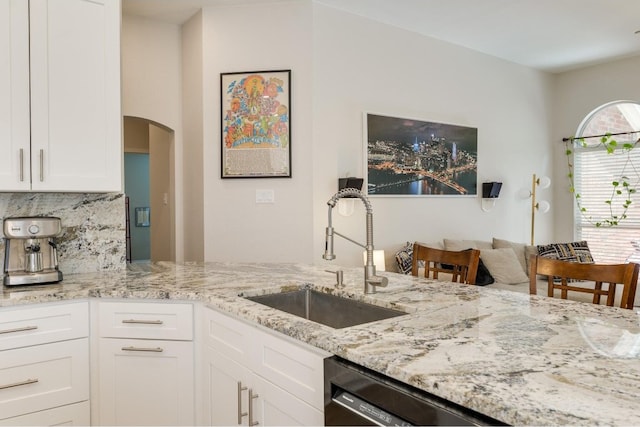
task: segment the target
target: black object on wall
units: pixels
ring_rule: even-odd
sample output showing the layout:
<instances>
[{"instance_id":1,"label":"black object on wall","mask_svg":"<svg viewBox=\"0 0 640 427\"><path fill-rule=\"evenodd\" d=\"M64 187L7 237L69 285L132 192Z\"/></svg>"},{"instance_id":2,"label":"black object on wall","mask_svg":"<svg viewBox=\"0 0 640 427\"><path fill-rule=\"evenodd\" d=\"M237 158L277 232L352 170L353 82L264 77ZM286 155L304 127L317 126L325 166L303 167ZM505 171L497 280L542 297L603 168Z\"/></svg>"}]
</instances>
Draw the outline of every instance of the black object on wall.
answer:
<instances>
[{"instance_id":1,"label":"black object on wall","mask_svg":"<svg viewBox=\"0 0 640 427\"><path fill-rule=\"evenodd\" d=\"M483 186L482 197L485 198L498 198L502 186L502 182L486 182L482 184Z\"/></svg>"},{"instance_id":2,"label":"black object on wall","mask_svg":"<svg viewBox=\"0 0 640 427\"><path fill-rule=\"evenodd\" d=\"M363 181L365 181L361 178L350 177L346 178L339 178L339 184L338 191L339 191L346 188L354 188L358 190L362 190Z\"/></svg>"}]
</instances>

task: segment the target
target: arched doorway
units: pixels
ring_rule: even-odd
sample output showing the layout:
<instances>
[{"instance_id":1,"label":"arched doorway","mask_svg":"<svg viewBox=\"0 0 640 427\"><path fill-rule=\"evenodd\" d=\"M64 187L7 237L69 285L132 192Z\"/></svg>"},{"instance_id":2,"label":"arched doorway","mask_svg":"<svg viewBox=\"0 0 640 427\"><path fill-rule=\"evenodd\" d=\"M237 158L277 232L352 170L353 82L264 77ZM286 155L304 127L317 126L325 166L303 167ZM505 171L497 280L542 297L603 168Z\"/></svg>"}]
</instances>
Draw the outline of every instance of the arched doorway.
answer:
<instances>
[{"instance_id":1,"label":"arched doorway","mask_svg":"<svg viewBox=\"0 0 640 427\"><path fill-rule=\"evenodd\" d=\"M128 199L127 220L127 258L129 262L168 261L175 261L175 208L174 137L174 131L163 125L143 118L124 116L125 193Z\"/></svg>"}]
</instances>

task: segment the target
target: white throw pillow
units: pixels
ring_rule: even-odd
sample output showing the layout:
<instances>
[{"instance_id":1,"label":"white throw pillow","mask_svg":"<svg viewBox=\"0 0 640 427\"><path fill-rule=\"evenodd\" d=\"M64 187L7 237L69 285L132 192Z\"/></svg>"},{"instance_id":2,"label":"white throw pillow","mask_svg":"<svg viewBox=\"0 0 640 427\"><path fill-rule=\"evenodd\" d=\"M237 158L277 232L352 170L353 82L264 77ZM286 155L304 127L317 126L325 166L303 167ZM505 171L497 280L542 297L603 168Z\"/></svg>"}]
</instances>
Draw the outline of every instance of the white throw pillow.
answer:
<instances>
[{"instance_id":1,"label":"white throw pillow","mask_svg":"<svg viewBox=\"0 0 640 427\"><path fill-rule=\"evenodd\" d=\"M525 250L526 244L514 242L502 239L493 238L493 249L508 248L512 248L514 251L518 260L522 267L522 268L526 275L528 273L527 264L525 256Z\"/></svg>"},{"instance_id":2,"label":"white throw pillow","mask_svg":"<svg viewBox=\"0 0 640 427\"><path fill-rule=\"evenodd\" d=\"M524 283L529 280L518 260L515 253L512 248L501 248L497 249L489 249L481 250L481 259L497 283L512 284Z\"/></svg>"},{"instance_id":3,"label":"white throw pillow","mask_svg":"<svg viewBox=\"0 0 640 427\"><path fill-rule=\"evenodd\" d=\"M444 249L451 251L460 251L472 248L473 249L493 249L492 243L487 241L467 240L443 239L444 243Z\"/></svg>"}]
</instances>

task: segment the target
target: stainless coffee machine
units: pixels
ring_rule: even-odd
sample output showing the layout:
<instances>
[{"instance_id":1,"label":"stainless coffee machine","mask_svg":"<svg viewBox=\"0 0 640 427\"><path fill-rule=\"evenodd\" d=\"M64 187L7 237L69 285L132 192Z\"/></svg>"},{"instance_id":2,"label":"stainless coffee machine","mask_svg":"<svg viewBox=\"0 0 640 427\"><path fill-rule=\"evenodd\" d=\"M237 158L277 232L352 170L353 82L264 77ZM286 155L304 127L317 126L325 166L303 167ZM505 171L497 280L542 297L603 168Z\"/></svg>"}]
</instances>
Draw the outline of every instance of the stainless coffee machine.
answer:
<instances>
[{"instance_id":1,"label":"stainless coffee machine","mask_svg":"<svg viewBox=\"0 0 640 427\"><path fill-rule=\"evenodd\" d=\"M60 217L15 217L3 219L3 231L5 243L4 275L3 285L21 285L56 282L61 281L63 276L58 268L57 247L54 239L62 232Z\"/></svg>"}]
</instances>

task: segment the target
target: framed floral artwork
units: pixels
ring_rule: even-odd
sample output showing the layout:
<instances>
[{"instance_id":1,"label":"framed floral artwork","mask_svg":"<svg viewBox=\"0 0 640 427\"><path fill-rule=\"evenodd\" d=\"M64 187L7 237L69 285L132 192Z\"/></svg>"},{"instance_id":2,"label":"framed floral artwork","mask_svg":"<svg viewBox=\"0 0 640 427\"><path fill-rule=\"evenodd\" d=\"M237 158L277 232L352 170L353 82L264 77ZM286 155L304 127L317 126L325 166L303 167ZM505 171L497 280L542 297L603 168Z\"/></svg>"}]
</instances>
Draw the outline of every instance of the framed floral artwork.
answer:
<instances>
[{"instance_id":1,"label":"framed floral artwork","mask_svg":"<svg viewBox=\"0 0 640 427\"><path fill-rule=\"evenodd\" d=\"M290 86L291 70L236 72L221 74L221 178L258 178L291 177L291 93Z\"/></svg>"}]
</instances>

